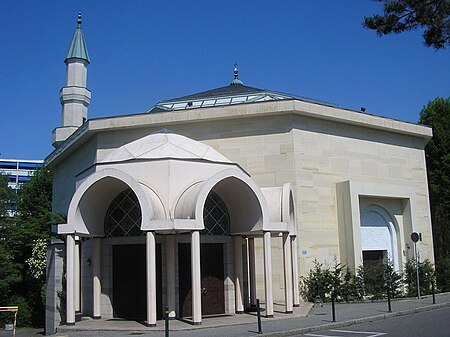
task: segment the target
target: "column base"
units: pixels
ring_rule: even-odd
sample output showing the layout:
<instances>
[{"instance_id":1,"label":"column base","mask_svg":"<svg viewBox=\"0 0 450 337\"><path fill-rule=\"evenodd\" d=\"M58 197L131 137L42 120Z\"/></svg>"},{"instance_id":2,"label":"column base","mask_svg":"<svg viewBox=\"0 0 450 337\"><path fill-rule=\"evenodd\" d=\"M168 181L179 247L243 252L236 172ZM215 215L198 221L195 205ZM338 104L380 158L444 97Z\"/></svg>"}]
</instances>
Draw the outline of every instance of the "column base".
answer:
<instances>
[{"instance_id":1,"label":"column base","mask_svg":"<svg viewBox=\"0 0 450 337\"><path fill-rule=\"evenodd\" d=\"M197 326L201 325L201 322L193 322L192 324Z\"/></svg>"},{"instance_id":2,"label":"column base","mask_svg":"<svg viewBox=\"0 0 450 337\"><path fill-rule=\"evenodd\" d=\"M293 311L287 311L284 313L289 314L293 314Z\"/></svg>"},{"instance_id":3,"label":"column base","mask_svg":"<svg viewBox=\"0 0 450 337\"><path fill-rule=\"evenodd\" d=\"M101 319L101 316L93 316L93 319Z\"/></svg>"},{"instance_id":4,"label":"column base","mask_svg":"<svg viewBox=\"0 0 450 337\"><path fill-rule=\"evenodd\" d=\"M75 324L75 322L66 322L66 325L69 326L74 326Z\"/></svg>"},{"instance_id":5,"label":"column base","mask_svg":"<svg viewBox=\"0 0 450 337\"><path fill-rule=\"evenodd\" d=\"M298 304L294 304L293 307L300 307L300 305Z\"/></svg>"},{"instance_id":6,"label":"column base","mask_svg":"<svg viewBox=\"0 0 450 337\"><path fill-rule=\"evenodd\" d=\"M269 318L273 318L273 315L267 315L264 317Z\"/></svg>"},{"instance_id":7,"label":"column base","mask_svg":"<svg viewBox=\"0 0 450 337\"><path fill-rule=\"evenodd\" d=\"M156 323L150 323L144 322L144 325L147 327L156 327Z\"/></svg>"},{"instance_id":8,"label":"column base","mask_svg":"<svg viewBox=\"0 0 450 337\"><path fill-rule=\"evenodd\" d=\"M242 314L245 312L243 311L236 311L236 314Z\"/></svg>"}]
</instances>

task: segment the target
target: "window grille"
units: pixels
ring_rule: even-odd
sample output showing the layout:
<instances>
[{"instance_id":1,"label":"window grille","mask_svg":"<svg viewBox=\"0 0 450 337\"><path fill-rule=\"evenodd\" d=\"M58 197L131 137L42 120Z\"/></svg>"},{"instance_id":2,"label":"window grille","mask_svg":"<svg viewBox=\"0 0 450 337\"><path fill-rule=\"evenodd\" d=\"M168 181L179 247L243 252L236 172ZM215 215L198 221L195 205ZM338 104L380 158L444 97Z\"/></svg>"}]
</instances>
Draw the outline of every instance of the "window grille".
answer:
<instances>
[{"instance_id":1,"label":"window grille","mask_svg":"<svg viewBox=\"0 0 450 337\"><path fill-rule=\"evenodd\" d=\"M217 194L211 191L206 199L203 214L203 218L205 229L201 231L201 235L230 235L230 221L229 214L224 202L222 200Z\"/></svg>"},{"instance_id":2,"label":"window grille","mask_svg":"<svg viewBox=\"0 0 450 337\"><path fill-rule=\"evenodd\" d=\"M140 236L145 233L140 229L142 216L141 214L141 210L138 199L131 189L127 189L116 196L108 208L105 219L105 236L108 237L136 236Z\"/></svg>"}]
</instances>

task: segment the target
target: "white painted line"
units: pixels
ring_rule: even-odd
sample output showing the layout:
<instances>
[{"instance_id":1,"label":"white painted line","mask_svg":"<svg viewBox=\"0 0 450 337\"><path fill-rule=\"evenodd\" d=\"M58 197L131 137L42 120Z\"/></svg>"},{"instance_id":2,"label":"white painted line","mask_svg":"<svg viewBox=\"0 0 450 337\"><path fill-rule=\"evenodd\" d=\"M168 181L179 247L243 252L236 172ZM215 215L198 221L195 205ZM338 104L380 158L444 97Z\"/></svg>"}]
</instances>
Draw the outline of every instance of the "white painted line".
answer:
<instances>
[{"instance_id":1,"label":"white painted line","mask_svg":"<svg viewBox=\"0 0 450 337\"><path fill-rule=\"evenodd\" d=\"M345 337L341 335L340 336L330 335L326 335L310 334L306 334L303 336L319 337Z\"/></svg>"},{"instance_id":2,"label":"white painted line","mask_svg":"<svg viewBox=\"0 0 450 337\"><path fill-rule=\"evenodd\" d=\"M386 333L376 332L368 332L358 331L340 330L329 330L333 332L338 332L354 334L366 334L367 336L368 337L376 337L384 335L386 335Z\"/></svg>"}]
</instances>

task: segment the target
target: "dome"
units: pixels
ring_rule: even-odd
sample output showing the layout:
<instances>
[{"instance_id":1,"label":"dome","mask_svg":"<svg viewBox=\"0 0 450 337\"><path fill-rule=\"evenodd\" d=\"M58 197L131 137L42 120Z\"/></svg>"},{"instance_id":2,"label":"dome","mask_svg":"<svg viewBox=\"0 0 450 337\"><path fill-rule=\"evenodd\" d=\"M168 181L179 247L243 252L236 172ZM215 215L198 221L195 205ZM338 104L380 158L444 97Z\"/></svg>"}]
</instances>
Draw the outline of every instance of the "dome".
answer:
<instances>
[{"instance_id":1,"label":"dome","mask_svg":"<svg viewBox=\"0 0 450 337\"><path fill-rule=\"evenodd\" d=\"M99 163L123 161L134 159L171 159L194 160L200 160L223 163L232 163L227 158L211 147L207 145L181 135L173 133L165 129L126 144L115 150L108 156Z\"/></svg>"}]
</instances>

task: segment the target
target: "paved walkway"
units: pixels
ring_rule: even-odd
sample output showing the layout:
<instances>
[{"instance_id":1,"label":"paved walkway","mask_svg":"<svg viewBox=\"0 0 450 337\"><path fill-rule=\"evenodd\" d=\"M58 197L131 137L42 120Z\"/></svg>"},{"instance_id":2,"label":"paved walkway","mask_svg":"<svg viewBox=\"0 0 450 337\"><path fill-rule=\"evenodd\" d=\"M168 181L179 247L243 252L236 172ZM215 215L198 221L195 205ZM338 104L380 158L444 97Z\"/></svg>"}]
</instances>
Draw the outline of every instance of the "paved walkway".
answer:
<instances>
[{"instance_id":1,"label":"paved walkway","mask_svg":"<svg viewBox=\"0 0 450 337\"><path fill-rule=\"evenodd\" d=\"M380 320L395 316L412 314L416 312L432 310L444 307L450 307L450 293L436 294L436 304L433 305L431 295L418 299L414 298L395 300L391 302L392 313L388 313L388 306L386 301L354 303L336 303L336 322L332 322L331 304L326 304L322 307L306 305L297 309L293 315L282 314L281 307L275 313L274 318L262 318L262 324L263 336L273 337L290 336L303 333L346 326L359 323ZM189 337L193 336L204 337L217 337L258 336L257 317L252 313L232 316L214 317L204 319L201 326L193 326L186 322L175 320L170 322L170 337ZM78 337L87 336L104 337L109 336L113 337L138 335L151 337L164 336L164 322L159 322L156 328L148 328L137 322L117 320L100 320L84 319L72 327L60 326L55 337ZM21 337L39 336L43 333L35 330L18 330L16 336ZM0 331L0 337L12 336L11 332Z\"/></svg>"}]
</instances>

